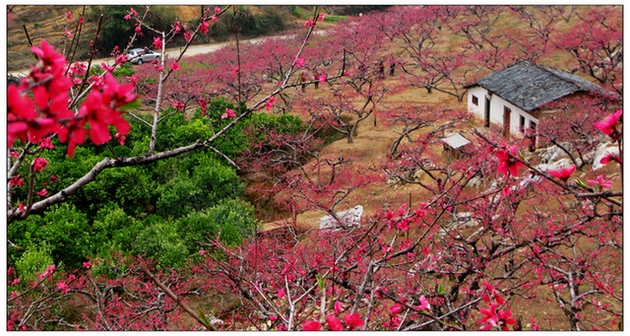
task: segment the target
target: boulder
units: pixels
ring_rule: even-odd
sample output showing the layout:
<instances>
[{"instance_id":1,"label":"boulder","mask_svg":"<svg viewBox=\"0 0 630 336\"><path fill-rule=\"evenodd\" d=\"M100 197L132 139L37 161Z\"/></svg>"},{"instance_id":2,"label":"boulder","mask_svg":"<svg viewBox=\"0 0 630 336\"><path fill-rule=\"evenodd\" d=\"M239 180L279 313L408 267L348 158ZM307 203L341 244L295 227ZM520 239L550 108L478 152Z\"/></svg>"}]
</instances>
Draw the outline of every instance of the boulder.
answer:
<instances>
[{"instance_id":1,"label":"boulder","mask_svg":"<svg viewBox=\"0 0 630 336\"><path fill-rule=\"evenodd\" d=\"M605 165L600 162L602 158L603 158L610 153L611 154L619 155L619 149L616 144L610 142L606 142L599 145L596 150L593 159L592 170L594 171L600 169Z\"/></svg>"},{"instance_id":2,"label":"boulder","mask_svg":"<svg viewBox=\"0 0 630 336\"><path fill-rule=\"evenodd\" d=\"M363 211L363 207L360 205L358 205L353 208L348 210L336 213L336 217L338 218L338 222L333 216L329 215L325 216L320 219L320 229L328 229L352 227L356 226L360 226L361 218Z\"/></svg>"}]
</instances>

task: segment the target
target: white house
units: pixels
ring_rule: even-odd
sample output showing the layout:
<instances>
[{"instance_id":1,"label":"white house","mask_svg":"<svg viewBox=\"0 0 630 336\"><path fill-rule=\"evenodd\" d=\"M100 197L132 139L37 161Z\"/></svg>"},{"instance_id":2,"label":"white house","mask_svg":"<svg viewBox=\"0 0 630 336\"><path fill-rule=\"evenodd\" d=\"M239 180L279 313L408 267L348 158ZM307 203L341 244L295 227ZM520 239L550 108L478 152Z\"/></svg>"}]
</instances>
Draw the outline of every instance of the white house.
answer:
<instances>
[{"instance_id":1,"label":"white house","mask_svg":"<svg viewBox=\"0 0 630 336\"><path fill-rule=\"evenodd\" d=\"M501 126L503 135L524 133L528 129L536 130L541 114L541 109L546 104L571 95L584 94L611 95L605 89L578 76L561 70L525 61L522 61L511 66L482 78L476 82L465 86L468 90L467 97L469 111L479 116L484 122L483 126L488 127L493 123Z\"/></svg>"}]
</instances>

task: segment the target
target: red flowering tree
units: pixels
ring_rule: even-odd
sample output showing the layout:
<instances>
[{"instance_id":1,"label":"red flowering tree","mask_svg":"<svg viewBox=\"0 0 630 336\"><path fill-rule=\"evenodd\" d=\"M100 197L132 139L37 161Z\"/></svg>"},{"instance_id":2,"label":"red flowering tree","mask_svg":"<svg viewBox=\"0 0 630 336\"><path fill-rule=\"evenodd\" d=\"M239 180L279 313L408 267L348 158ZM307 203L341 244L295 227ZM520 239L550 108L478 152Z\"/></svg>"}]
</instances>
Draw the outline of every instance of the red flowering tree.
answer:
<instances>
[{"instance_id":1,"label":"red flowering tree","mask_svg":"<svg viewBox=\"0 0 630 336\"><path fill-rule=\"evenodd\" d=\"M331 157L313 152L318 143L311 140L320 119L310 119L302 136L285 136L276 129L265 130L244 160L273 177L263 193L294 215L284 229L261 233L239 246L227 246L219 240L205 242L191 270L154 271L154 266L141 259L92 260L75 272L64 272L53 265L22 289L11 293L8 299L8 329L43 329L57 327L81 330L166 330L191 328L213 330L517 330L542 328L535 318L527 326L521 319L526 310L543 305L557 309L549 318L540 318L544 328L580 330L612 329L622 315L622 189L610 176L623 174L621 155L606 156L607 174L587 171L577 180L575 167L547 171L518 143L509 143L503 137L471 130L466 133L470 142L460 156L443 153L442 136L470 125L459 110L430 106L399 106L400 114L387 113L384 123L398 134L379 166L350 165L353 155ZM109 74L92 79L86 90L70 91L71 86L86 83L63 76L63 59L44 44L35 50L40 62L21 86L9 86L9 137L12 154L7 182L13 187L22 187L26 181L16 174L18 165L29 164L29 198L24 208L14 205L9 210L10 222L61 202L105 169L147 163L208 146L257 109L273 110L276 96L288 89L314 84L300 77L301 68L321 69L327 53L308 54L307 41L320 16L316 14L307 23L308 34L293 56L279 56L257 63L237 49L235 58L225 59L207 90L221 90L249 107L225 110L219 118L228 123L208 138L160 152L155 146L169 81L181 70L178 57L167 68L164 58L151 69L160 76L153 92L156 103L151 122L144 123L153 130L144 155L102 159L89 173L58 193L34 202L33 176L44 171L50 163L36 154L51 147L49 136L56 133L62 141L80 145L88 136L97 145L113 140L109 125L122 134L129 131L121 113L135 96L132 85L116 83ZM360 98L357 105L376 108L374 100L379 94L380 68L366 68L378 53L372 42L383 41L384 32L373 39L349 42L335 49L344 57L330 83L345 83L345 90L332 89L329 100L304 99L312 109L323 106L356 111L347 98ZM318 209L338 220L337 211L388 188L384 177L393 177L417 188L411 201L397 199L365 214L359 226L340 225L327 230L298 226L295 214ZM576 133L607 138L622 151L622 111L607 113L591 107L585 111L600 114L595 120L580 121ZM467 8L478 20L457 28L474 48L487 49L495 40L480 39L481 24L491 27L498 12L493 9ZM238 303L217 302L213 314L189 308L187 297L211 290ZM190 96L170 96L168 102L182 109L195 99L202 108L212 93L189 91ZM197 28L186 40L211 28L208 21L226 10L205 11ZM273 69L280 83L262 84L262 74ZM438 7L444 17L455 17L464 8ZM250 94L267 85L274 86L263 98ZM11 286L21 282L10 267L7 278ZM161 32L154 42L163 49L168 34ZM356 24L362 29L378 20L361 17L367 24ZM377 192L361 194L361 188L370 186ZM247 68L254 73L249 83Z\"/></svg>"},{"instance_id":2,"label":"red flowering tree","mask_svg":"<svg viewBox=\"0 0 630 336\"><path fill-rule=\"evenodd\" d=\"M569 53L574 61L571 69L578 70L595 79L604 86L621 94L622 82L622 69L623 49L620 26L621 12L619 7L611 6L594 7L582 14L576 12L576 16L580 19L579 23L572 29L563 34L557 34L553 40L558 49L564 50Z\"/></svg>"}]
</instances>

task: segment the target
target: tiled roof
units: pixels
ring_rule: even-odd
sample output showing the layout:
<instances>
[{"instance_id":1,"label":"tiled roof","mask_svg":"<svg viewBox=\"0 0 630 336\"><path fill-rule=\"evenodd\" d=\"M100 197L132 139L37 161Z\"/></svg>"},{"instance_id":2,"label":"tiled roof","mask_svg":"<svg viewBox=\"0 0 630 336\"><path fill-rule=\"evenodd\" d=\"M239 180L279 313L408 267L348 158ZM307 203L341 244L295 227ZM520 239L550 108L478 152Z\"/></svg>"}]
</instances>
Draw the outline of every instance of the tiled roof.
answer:
<instances>
[{"instance_id":1,"label":"tiled roof","mask_svg":"<svg viewBox=\"0 0 630 336\"><path fill-rule=\"evenodd\" d=\"M525 111L530 112L546 104L571 94L579 92L585 92L603 95L612 94L601 87L573 74L550 67L534 64L527 61L523 61L482 78L475 83L465 87L480 86L497 95Z\"/></svg>"}]
</instances>

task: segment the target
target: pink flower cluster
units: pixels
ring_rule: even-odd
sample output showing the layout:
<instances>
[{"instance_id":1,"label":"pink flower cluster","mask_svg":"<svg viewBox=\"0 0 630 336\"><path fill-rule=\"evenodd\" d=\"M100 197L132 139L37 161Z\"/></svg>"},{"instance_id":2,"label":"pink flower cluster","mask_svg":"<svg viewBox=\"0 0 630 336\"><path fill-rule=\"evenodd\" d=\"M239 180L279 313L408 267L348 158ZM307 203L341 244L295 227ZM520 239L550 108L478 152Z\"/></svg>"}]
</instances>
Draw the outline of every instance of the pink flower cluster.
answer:
<instances>
[{"instance_id":1,"label":"pink flower cluster","mask_svg":"<svg viewBox=\"0 0 630 336\"><path fill-rule=\"evenodd\" d=\"M103 79L97 77L92 79L94 86L79 109L77 116L68 109L69 91L73 85L71 78L65 75L66 59L43 39L40 46L30 48L39 60L36 66L32 67L29 76L25 78L20 86L8 85L8 117L8 147L11 147L16 139L38 143L51 134L57 133L61 142L68 142L67 154L71 157L77 144L82 144L88 134L92 142L97 145L103 144L111 139L108 126L113 124L119 133L126 134L130 129L128 122L122 118L117 109L135 100L134 86L130 84L119 85L109 72ZM80 73L84 71L81 67L74 65L73 70Z\"/></svg>"}]
</instances>

